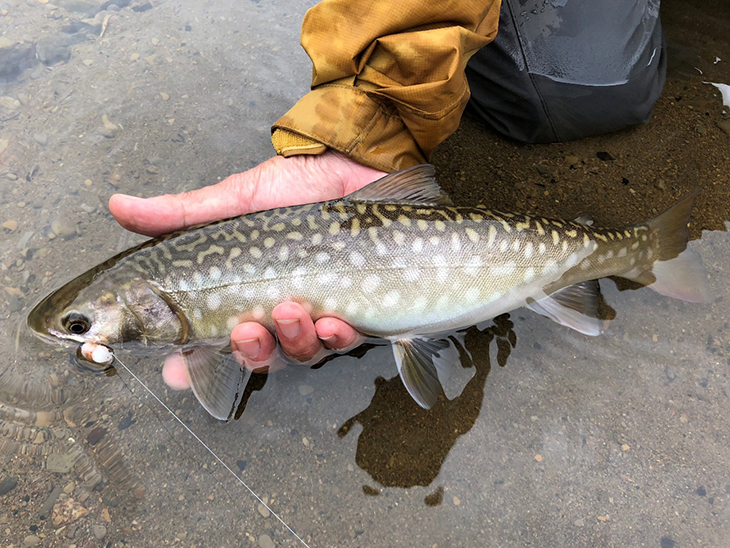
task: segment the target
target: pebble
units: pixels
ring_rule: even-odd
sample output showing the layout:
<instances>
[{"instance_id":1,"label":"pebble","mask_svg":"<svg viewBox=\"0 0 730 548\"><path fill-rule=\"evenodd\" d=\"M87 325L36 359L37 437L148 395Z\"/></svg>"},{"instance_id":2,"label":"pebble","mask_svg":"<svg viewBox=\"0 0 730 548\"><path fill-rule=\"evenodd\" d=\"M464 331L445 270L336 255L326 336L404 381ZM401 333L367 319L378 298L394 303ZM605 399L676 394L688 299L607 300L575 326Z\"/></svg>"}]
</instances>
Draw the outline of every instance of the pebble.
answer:
<instances>
[{"instance_id":1,"label":"pebble","mask_svg":"<svg viewBox=\"0 0 730 548\"><path fill-rule=\"evenodd\" d=\"M137 61L140 57L140 54L138 53L134 53L130 55L130 61L133 62Z\"/></svg>"},{"instance_id":2,"label":"pebble","mask_svg":"<svg viewBox=\"0 0 730 548\"><path fill-rule=\"evenodd\" d=\"M64 239L68 239L76 235L76 230L74 225L65 220L61 219L57 219L52 222L51 227L52 232L56 235Z\"/></svg>"},{"instance_id":3,"label":"pebble","mask_svg":"<svg viewBox=\"0 0 730 548\"><path fill-rule=\"evenodd\" d=\"M7 96L2 96L0 99L0 107L4 107L8 110L13 111L19 108L21 104L17 99Z\"/></svg>"},{"instance_id":4,"label":"pebble","mask_svg":"<svg viewBox=\"0 0 730 548\"><path fill-rule=\"evenodd\" d=\"M14 232L18 227L18 222L13 220L3 222L2 227L5 229L10 232Z\"/></svg>"},{"instance_id":5,"label":"pebble","mask_svg":"<svg viewBox=\"0 0 730 548\"><path fill-rule=\"evenodd\" d=\"M92 65L94 61L91 59L86 59L82 61L83 64L88 67Z\"/></svg>"},{"instance_id":6,"label":"pebble","mask_svg":"<svg viewBox=\"0 0 730 548\"><path fill-rule=\"evenodd\" d=\"M453 499L453 503L455 506L459 506L460 504L460 499L456 496L454 496Z\"/></svg>"},{"instance_id":7,"label":"pebble","mask_svg":"<svg viewBox=\"0 0 730 548\"><path fill-rule=\"evenodd\" d=\"M51 472L64 473L70 472L73 468L74 460L72 456L64 453L50 453L47 458L46 465L47 470Z\"/></svg>"},{"instance_id":8,"label":"pebble","mask_svg":"<svg viewBox=\"0 0 730 548\"><path fill-rule=\"evenodd\" d=\"M565 156L565 160L568 165L571 166L577 165L580 161L579 157L573 155Z\"/></svg>"},{"instance_id":9,"label":"pebble","mask_svg":"<svg viewBox=\"0 0 730 548\"><path fill-rule=\"evenodd\" d=\"M260 536L258 540L258 544L260 548L275 548L275 545L273 541L270 536L264 534Z\"/></svg>"},{"instance_id":10,"label":"pebble","mask_svg":"<svg viewBox=\"0 0 730 548\"><path fill-rule=\"evenodd\" d=\"M585 523L583 519L578 519L573 522L573 524L577 527L582 527L586 524Z\"/></svg>"},{"instance_id":11,"label":"pebble","mask_svg":"<svg viewBox=\"0 0 730 548\"><path fill-rule=\"evenodd\" d=\"M716 126L727 134L730 135L730 118L722 120L719 120L715 122Z\"/></svg>"},{"instance_id":12,"label":"pebble","mask_svg":"<svg viewBox=\"0 0 730 548\"><path fill-rule=\"evenodd\" d=\"M44 502L39 511L40 519L46 519L51 513L53 508L62 492L63 492L63 488L58 484L51 492L47 498Z\"/></svg>"},{"instance_id":13,"label":"pebble","mask_svg":"<svg viewBox=\"0 0 730 548\"><path fill-rule=\"evenodd\" d=\"M75 487L75 483L72 481L73 482L69 482L63 489L63 492L66 494L70 494L74 491Z\"/></svg>"},{"instance_id":14,"label":"pebble","mask_svg":"<svg viewBox=\"0 0 730 548\"><path fill-rule=\"evenodd\" d=\"M9 139L0 139L0 154L1 154L6 150L9 145Z\"/></svg>"},{"instance_id":15,"label":"pebble","mask_svg":"<svg viewBox=\"0 0 730 548\"><path fill-rule=\"evenodd\" d=\"M23 546L26 547L30 547L35 546L41 543L41 539L39 536L35 535L30 535L26 537L25 537L23 541Z\"/></svg>"},{"instance_id":16,"label":"pebble","mask_svg":"<svg viewBox=\"0 0 730 548\"><path fill-rule=\"evenodd\" d=\"M621 446L621 450L625 452L630 450L630 445L628 444L622 444Z\"/></svg>"},{"instance_id":17,"label":"pebble","mask_svg":"<svg viewBox=\"0 0 730 548\"><path fill-rule=\"evenodd\" d=\"M35 141L44 146L48 143L48 138L47 134L43 133L35 133L34 136Z\"/></svg>"},{"instance_id":18,"label":"pebble","mask_svg":"<svg viewBox=\"0 0 730 548\"><path fill-rule=\"evenodd\" d=\"M538 463L542 462L543 460L543 459L542 455L538 454L536 454L534 458Z\"/></svg>"},{"instance_id":19,"label":"pebble","mask_svg":"<svg viewBox=\"0 0 730 548\"><path fill-rule=\"evenodd\" d=\"M305 396L311 394L314 390L315 389L311 386L307 385L299 385L298 390L300 394L300 395Z\"/></svg>"},{"instance_id":20,"label":"pebble","mask_svg":"<svg viewBox=\"0 0 730 548\"><path fill-rule=\"evenodd\" d=\"M2 496L13 490L17 486L18 478L14 476L12 476L3 479L0 483L0 496Z\"/></svg>"},{"instance_id":21,"label":"pebble","mask_svg":"<svg viewBox=\"0 0 730 548\"><path fill-rule=\"evenodd\" d=\"M168 94L164 92L160 92L160 95L163 101L165 101L169 100L170 97L169 94Z\"/></svg>"},{"instance_id":22,"label":"pebble","mask_svg":"<svg viewBox=\"0 0 730 548\"><path fill-rule=\"evenodd\" d=\"M104 136L108 138L114 138L118 134L120 129L119 126L112 122L106 114L102 116L103 128L100 128L99 132Z\"/></svg>"},{"instance_id":23,"label":"pebble","mask_svg":"<svg viewBox=\"0 0 730 548\"><path fill-rule=\"evenodd\" d=\"M160 44L160 40L156 38L152 38L151 41L154 46L158 46Z\"/></svg>"},{"instance_id":24,"label":"pebble","mask_svg":"<svg viewBox=\"0 0 730 548\"><path fill-rule=\"evenodd\" d=\"M257 507L257 509L259 513L262 517L267 518L270 516L270 512L263 503L259 503Z\"/></svg>"},{"instance_id":25,"label":"pebble","mask_svg":"<svg viewBox=\"0 0 730 548\"><path fill-rule=\"evenodd\" d=\"M92 532L95 538L99 540L102 540L107 534L107 529L105 526L101 525L96 525L92 526Z\"/></svg>"}]
</instances>

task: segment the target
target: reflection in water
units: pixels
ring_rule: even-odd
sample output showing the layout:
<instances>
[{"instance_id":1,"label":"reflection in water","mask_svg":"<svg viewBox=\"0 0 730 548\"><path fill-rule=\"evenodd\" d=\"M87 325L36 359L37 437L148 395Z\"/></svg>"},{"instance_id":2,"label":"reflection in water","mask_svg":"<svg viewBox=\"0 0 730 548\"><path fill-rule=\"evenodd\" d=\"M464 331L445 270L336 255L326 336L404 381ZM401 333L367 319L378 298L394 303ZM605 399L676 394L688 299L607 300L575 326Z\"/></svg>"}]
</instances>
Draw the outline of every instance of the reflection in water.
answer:
<instances>
[{"instance_id":1,"label":"reflection in water","mask_svg":"<svg viewBox=\"0 0 730 548\"><path fill-rule=\"evenodd\" d=\"M505 366L512 348L516 345L516 337L509 314L495 318L494 325L479 333L475 327L470 330L468 336L476 335L471 345L476 373L460 395L451 400L441 395L431 410L424 410L409 395L398 375L388 380L378 377L375 381L375 394L368 408L349 419L339 428L338 435L343 438L356 423L364 427L358 439L356 463L381 485L389 487L429 486L437 476L446 457L458 438L470 430L480 413L486 380L491 368L489 348L492 341L496 340L498 365ZM432 505L441 498L430 495L427 503ZM372 488L365 486L365 494L374 494Z\"/></svg>"},{"instance_id":2,"label":"reflection in water","mask_svg":"<svg viewBox=\"0 0 730 548\"><path fill-rule=\"evenodd\" d=\"M141 498L144 494L145 488L135 474L125 466L123 453L108 433L110 417L101 415L85 404L83 384L71 386L70 379L77 380L67 372L62 375L48 374L41 377L24 374L9 368L0 373L0 453L42 457L48 470L60 473L73 472L80 481L80 486L87 491L99 490L108 483L114 486L113 490L104 496L107 501L116 504ZM116 429L123 430L121 421Z\"/></svg>"}]
</instances>

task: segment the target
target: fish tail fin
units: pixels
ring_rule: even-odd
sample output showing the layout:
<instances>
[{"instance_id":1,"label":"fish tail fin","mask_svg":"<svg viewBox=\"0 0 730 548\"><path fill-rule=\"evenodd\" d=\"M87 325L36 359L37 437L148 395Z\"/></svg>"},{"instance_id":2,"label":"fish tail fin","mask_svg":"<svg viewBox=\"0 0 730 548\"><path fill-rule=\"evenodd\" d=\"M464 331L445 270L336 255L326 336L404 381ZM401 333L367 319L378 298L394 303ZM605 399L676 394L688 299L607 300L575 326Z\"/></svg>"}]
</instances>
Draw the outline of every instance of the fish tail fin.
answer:
<instances>
[{"instance_id":1,"label":"fish tail fin","mask_svg":"<svg viewBox=\"0 0 730 548\"><path fill-rule=\"evenodd\" d=\"M705 303L712 302L714 298L707 283L707 275L700 256L688 245L690 234L688 226L693 205L699 193L699 188L656 217L646 223L650 230L654 244L653 249L656 259L650 269L628 278L644 284L660 294L691 302Z\"/></svg>"}]
</instances>

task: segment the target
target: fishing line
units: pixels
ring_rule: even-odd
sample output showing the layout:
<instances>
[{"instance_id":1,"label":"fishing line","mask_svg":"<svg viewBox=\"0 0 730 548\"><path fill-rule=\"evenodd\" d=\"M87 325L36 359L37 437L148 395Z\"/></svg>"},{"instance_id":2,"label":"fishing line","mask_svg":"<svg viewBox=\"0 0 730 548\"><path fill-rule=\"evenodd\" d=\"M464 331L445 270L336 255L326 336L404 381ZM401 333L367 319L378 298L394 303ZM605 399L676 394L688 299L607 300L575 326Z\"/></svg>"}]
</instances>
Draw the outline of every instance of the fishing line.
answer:
<instances>
[{"instance_id":1,"label":"fishing line","mask_svg":"<svg viewBox=\"0 0 730 548\"><path fill-rule=\"evenodd\" d=\"M217 462L221 465L261 504L302 544L308 548L310 548L308 544L270 507L210 448L207 444L184 423L157 395L142 382L140 378L136 375L114 354L114 361L118 362L176 421L193 437L210 453Z\"/></svg>"}]
</instances>

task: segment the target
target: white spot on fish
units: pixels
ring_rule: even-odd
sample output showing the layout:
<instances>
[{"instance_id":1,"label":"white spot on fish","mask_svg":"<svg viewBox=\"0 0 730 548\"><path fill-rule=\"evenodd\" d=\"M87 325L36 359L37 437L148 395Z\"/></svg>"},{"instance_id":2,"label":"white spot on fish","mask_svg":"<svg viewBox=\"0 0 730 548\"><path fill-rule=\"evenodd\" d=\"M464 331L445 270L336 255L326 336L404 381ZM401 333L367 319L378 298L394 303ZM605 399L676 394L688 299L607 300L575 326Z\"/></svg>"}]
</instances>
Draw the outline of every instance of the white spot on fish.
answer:
<instances>
[{"instance_id":1,"label":"white spot on fish","mask_svg":"<svg viewBox=\"0 0 730 548\"><path fill-rule=\"evenodd\" d=\"M193 316L198 320L202 319L202 312L200 309L196 308L193 312Z\"/></svg>"},{"instance_id":2,"label":"white spot on fish","mask_svg":"<svg viewBox=\"0 0 730 548\"><path fill-rule=\"evenodd\" d=\"M384 307L389 308L395 306L399 303L400 299L400 293L396 290L392 290L383 297L382 303Z\"/></svg>"},{"instance_id":3,"label":"white spot on fish","mask_svg":"<svg viewBox=\"0 0 730 548\"><path fill-rule=\"evenodd\" d=\"M465 232L470 241L475 244L479 242L480 238L478 233L474 230L470 228L465 228Z\"/></svg>"},{"instance_id":4,"label":"white spot on fish","mask_svg":"<svg viewBox=\"0 0 730 548\"><path fill-rule=\"evenodd\" d=\"M198 272L194 272L193 277L194 284L199 288L202 284L203 279L201 274Z\"/></svg>"},{"instance_id":5,"label":"white spot on fish","mask_svg":"<svg viewBox=\"0 0 730 548\"><path fill-rule=\"evenodd\" d=\"M287 233L286 237L289 239L297 241L301 241L303 238L302 232L295 231Z\"/></svg>"},{"instance_id":6,"label":"white spot on fish","mask_svg":"<svg viewBox=\"0 0 730 548\"><path fill-rule=\"evenodd\" d=\"M533 248L533 244L532 242L528 242L525 247L524 254L525 258L529 259L533 254L534 249Z\"/></svg>"},{"instance_id":7,"label":"white spot on fish","mask_svg":"<svg viewBox=\"0 0 730 548\"><path fill-rule=\"evenodd\" d=\"M359 303L356 301L350 301L346 306L346 313L349 315L355 315L358 311L360 307Z\"/></svg>"},{"instance_id":8,"label":"white spot on fish","mask_svg":"<svg viewBox=\"0 0 730 548\"><path fill-rule=\"evenodd\" d=\"M209 329L210 335L212 337L217 337L219 333L217 328L215 325L211 325Z\"/></svg>"},{"instance_id":9,"label":"white spot on fish","mask_svg":"<svg viewBox=\"0 0 730 548\"><path fill-rule=\"evenodd\" d=\"M429 240L430 244L434 246L438 246L440 242L440 238L436 236L433 236L429 238Z\"/></svg>"},{"instance_id":10,"label":"white spot on fish","mask_svg":"<svg viewBox=\"0 0 730 548\"><path fill-rule=\"evenodd\" d=\"M497 276L506 276L512 274L516 269L516 264L513 262L509 263L506 263L502 265L495 266L491 266L489 271L490 275Z\"/></svg>"},{"instance_id":11,"label":"white spot on fish","mask_svg":"<svg viewBox=\"0 0 730 548\"><path fill-rule=\"evenodd\" d=\"M189 285L187 281L185 280L180 280L178 284L180 290L182 291L186 291L189 289Z\"/></svg>"},{"instance_id":12,"label":"white spot on fish","mask_svg":"<svg viewBox=\"0 0 730 548\"><path fill-rule=\"evenodd\" d=\"M215 281L216 280L220 279L221 275L221 270L216 266L212 266L209 271L209 275L211 279Z\"/></svg>"},{"instance_id":13,"label":"white spot on fish","mask_svg":"<svg viewBox=\"0 0 730 548\"><path fill-rule=\"evenodd\" d=\"M269 266L265 271L263 274L264 279L271 280L271 279L275 279L277 276L276 270L273 267Z\"/></svg>"},{"instance_id":14,"label":"white spot on fish","mask_svg":"<svg viewBox=\"0 0 730 548\"><path fill-rule=\"evenodd\" d=\"M501 252L505 252L506 251L508 247L508 243L507 240L502 240L500 243L499 249Z\"/></svg>"},{"instance_id":15,"label":"white spot on fish","mask_svg":"<svg viewBox=\"0 0 730 548\"><path fill-rule=\"evenodd\" d=\"M344 288L348 288L352 285L352 281L351 278L347 277L342 277L340 280L340 286Z\"/></svg>"},{"instance_id":16,"label":"white spot on fish","mask_svg":"<svg viewBox=\"0 0 730 548\"><path fill-rule=\"evenodd\" d=\"M458 233L454 232L451 236L451 250L454 252L459 252L461 249L461 241Z\"/></svg>"},{"instance_id":17,"label":"white spot on fish","mask_svg":"<svg viewBox=\"0 0 730 548\"><path fill-rule=\"evenodd\" d=\"M330 259L330 255L325 252L321 252L316 255L315 259L318 263L322 264L328 262Z\"/></svg>"},{"instance_id":18,"label":"white spot on fish","mask_svg":"<svg viewBox=\"0 0 730 548\"><path fill-rule=\"evenodd\" d=\"M356 267L362 267L366 264L366 260L364 256L360 253L356 251L352 251L349 256L349 259L352 265Z\"/></svg>"},{"instance_id":19,"label":"white spot on fish","mask_svg":"<svg viewBox=\"0 0 730 548\"><path fill-rule=\"evenodd\" d=\"M395 243L399 246L403 245L405 240L405 236L402 232L398 231L394 231L393 234L393 239Z\"/></svg>"},{"instance_id":20,"label":"white spot on fish","mask_svg":"<svg viewBox=\"0 0 730 548\"><path fill-rule=\"evenodd\" d=\"M333 311L337 306L337 300L333 297L330 297L326 298L323 304L324 304L324 309L328 311Z\"/></svg>"},{"instance_id":21,"label":"white spot on fish","mask_svg":"<svg viewBox=\"0 0 730 548\"><path fill-rule=\"evenodd\" d=\"M421 238L415 238L412 244L412 250L417 253L421 252L423 248L423 239Z\"/></svg>"},{"instance_id":22,"label":"white spot on fish","mask_svg":"<svg viewBox=\"0 0 730 548\"><path fill-rule=\"evenodd\" d=\"M247 274L252 275L256 272L256 271L255 267L251 264L249 263L245 263L242 268Z\"/></svg>"},{"instance_id":23,"label":"white spot on fish","mask_svg":"<svg viewBox=\"0 0 730 548\"><path fill-rule=\"evenodd\" d=\"M332 272L327 272L320 274L317 279L319 284L324 285L328 285L332 283L335 279L335 274Z\"/></svg>"},{"instance_id":24,"label":"white spot on fish","mask_svg":"<svg viewBox=\"0 0 730 548\"><path fill-rule=\"evenodd\" d=\"M209 310L214 311L218 309L221 305L221 299L219 293L210 293L206 298L206 303Z\"/></svg>"},{"instance_id":25,"label":"white spot on fish","mask_svg":"<svg viewBox=\"0 0 730 548\"><path fill-rule=\"evenodd\" d=\"M579 259L579 258L578 254L574 252L575 253L570 254L566 260L566 268L570 268L574 266L578 263Z\"/></svg>"},{"instance_id":26,"label":"white spot on fish","mask_svg":"<svg viewBox=\"0 0 730 548\"><path fill-rule=\"evenodd\" d=\"M421 273L420 269L416 268L409 268L403 271L403 275L404 279L409 282L413 282L417 281L420 277Z\"/></svg>"},{"instance_id":27,"label":"white spot on fish","mask_svg":"<svg viewBox=\"0 0 730 548\"><path fill-rule=\"evenodd\" d=\"M473 256L465 263L464 268L464 274L471 276L478 276L484 264L483 259L479 256Z\"/></svg>"},{"instance_id":28,"label":"white spot on fish","mask_svg":"<svg viewBox=\"0 0 730 548\"><path fill-rule=\"evenodd\" d=\"M311 241L312 245L318 245L322 242L323 238L322 234L318 232L314 234L313 234L311 238Z\"/></svg>"},{"instance_id":29,"label":"white spot on fish","mask_svg":"<svg viewBox=\"0 0 730 548\"><path fill-rule=\"evenodd\" d=\"M417 222L417 224L418 228L425 231L428 227L428 223L424 220L420 219Z\"/></svg>"},{"instance_id":30,"label":"white spot on fish","mask_svg":"<svg viewBox=\"0 0 730 548\"><path fill-rule=\"evenodd\" d=\"M259 305L257 305L253 307L252 312L253 319L258 321L264 318L265 312L263 306Z\"/></svg>"},{"instance_id":31,"label":"white spot on fish","mask_svg":"<svg viewBox=\"0 0 730 548\"><path fill-rule=\"evenodd\" d=\"M361 287L364 292L369 293L375 290L379 286L381 282L381 278L376 274L372 274L365 278L362 283Z\"/></svg>"},{"instance_id":32,"label":"white spot on fish","mask_svg":"<svg viewBox=\"0 0 730 548\"><path fill-rule=\"evenodd\" d=\"M420 294L411 305L411 308L415 311L421 311L425 309L428 304L428 298Z\"/></svg>"},{"instance_id":33,"label":"white spot on fish","mask_svg":"<svg viewBox=\"0 0 730 548\"><path fill-rule=\"evenodd\" d=\"M540 243L538 247L538 251L541 255L545 254L546 250L546 247L544 243Z\"/></svg>"},{"instance_id":34,"label":"white spot on fish","mask_svg":"<svg viewBox=\"0 0 730 548\"><path fill-rule=\"evenodd\" d=\"M489 229L487 246L490 247L492 246L494 242L496 237L497 231L496 227L494 225L490 225Z\"/></svg>"},{"instance_id":35,"label":"white spot on fish","mask_svg":"<svg viewBox=\"0 0 730 548\"><path fill-rule=\"evenodd\" d=\"M524 275L524 280L525 282L529 282L533 280L535 276L535 269L531 267L530 267L525 270Z\"/></svg>"},{"instance_id":36,"label":"white spot on fish","mask_svg":"<svg viewBox=\"0 0 730 548\"><path fill-rule=\"evenodd\" d=\"M257 259L262 257L263 254L259 247L250 247L249 250L250 255Z\"/></svg>"},{"instance_id":37,"label":"white spot on fish","mask_svg":"<svg viewBox=\"0 0 730 548\"><path fill-rule=\"evenodd\" d=\"M476 287L472 286L465 292L463 296L463 300L470 303L476 302L479 298L480 294L480 290Z\"/></svg>"},{"instance_id":38,"label":"white spot on fish","mask_svg":"<svg viewBox=\"0 0 730 548\"><path fill-rule=\"evenodd\" d=\"M289 255L289 250L288 246L284 245L285 246L280 247L278 251L278 256L279 260L283 262L287 260Z\"/></svg>"},{"instance_id":39,"label":"white spot on fish","mask_svg":"<svg viewBox=\"0 0 730 548\"><path fill-rule=\"evenodd\" d=\"M274 246L276 242L276 240L275 239L271 237L267 237L264 241L264 245L266 248L270 248Z\"/></svg>"},{"instance_id":40,"label":"white spot on fish","mask_svg":"<svg viewBox=\"0 0 730 548\"><path fill-rule=\"evenodd\" d=\"M229 332L230 332L237 326L239 322L239 318L235 316L232 316L227 319L226 323L226 327Z\"/></svg>"}]
</instances>

